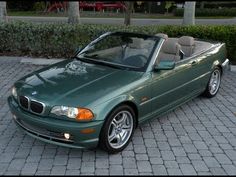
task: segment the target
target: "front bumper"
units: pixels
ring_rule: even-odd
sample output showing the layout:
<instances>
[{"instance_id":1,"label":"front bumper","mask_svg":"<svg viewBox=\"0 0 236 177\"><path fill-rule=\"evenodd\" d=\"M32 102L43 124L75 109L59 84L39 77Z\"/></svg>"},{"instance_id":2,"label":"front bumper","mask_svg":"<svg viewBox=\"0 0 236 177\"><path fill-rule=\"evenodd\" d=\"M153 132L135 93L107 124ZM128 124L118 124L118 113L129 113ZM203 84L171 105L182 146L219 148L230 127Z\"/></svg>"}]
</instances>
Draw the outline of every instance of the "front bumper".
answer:
<instances>
[{"instance_id":1,"label":"front bumper","mask_svg":"<svg viewBox=\"0 0 236 177\"><path fill-rule=\"evenodd\" d=\"M230 67L229 59L226 58L224 62L223 62L221 66L222 66L223 72L224 74L226 71L230 71L231 70Z\"/></svg>"},{"instance_id":2,"label":"front bumper","mask_svg":"<svg viewBox=\"0 0 236 177\"><path fill-rule=\"evenodd\" d=\"M74 148L94 148L97 146L99 139L99 134L103 124L103 121L96 121L83 123L61 120L55 118L49 117L42 117L38 115L35 115L26 111L22 110L11 95L8 99L8 103L14 119L15 123L29 135L42 141L62 146ZM89 128L95 129L94 133L87 134L81 133L81 131ZM68 133L73 136L70 140L65 139L63 135L64 133Z\"/></svg>"}]
</instances>

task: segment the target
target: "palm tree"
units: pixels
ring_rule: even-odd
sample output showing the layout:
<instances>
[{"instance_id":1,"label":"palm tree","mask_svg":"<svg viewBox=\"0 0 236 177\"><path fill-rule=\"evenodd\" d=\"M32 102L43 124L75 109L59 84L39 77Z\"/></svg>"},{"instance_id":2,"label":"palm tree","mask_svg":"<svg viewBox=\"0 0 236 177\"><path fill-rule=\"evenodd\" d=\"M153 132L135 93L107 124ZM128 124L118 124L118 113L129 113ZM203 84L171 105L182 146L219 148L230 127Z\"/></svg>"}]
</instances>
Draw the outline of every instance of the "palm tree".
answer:
<instances>
[{"instance_id":1,"label":"palm tree","mask_svg":"<svg viewBox=\"0 0 236 177\"><path fill-rule=\"evenodd\" d=\"M205 4L205 1L200 1L200 9L203 9Z\"/></svg>"},{"instance_id":2,"label":"palm tree","mask_svg":"<svg viewBox=\"0 0 236 177\"><path fill-rule=\"evenodd\" d=\"M194 1L186 1L185 4L184 8L184 12L183 25L194 25L195 23L195 8L196 2Z\"/></svg>"},{"instance_id":3,"label":"palm tree","mask_svg":"<svg viewBox=\"0 0 236 177\"><path fill-rule=\"evenodd\" d=\"M80 20L79 4L79 2L77 1L69 1L68 4L69 5L68 8L68 23L74 24L81 23Z\"/></svg>"},{"instance_id":4,"label":"palm tree","mask_svg":"<svg viewBox=\"0 0 236 177\"><path fill-rule=\"evenodd\" d=\"M7 17L6 3L5 1L1 1L0 4L0 22L6 22L7 20L6 15Z\"/></svg>"},{"instance_id":5,"label":"palm tree","mask_svg":"<svg viewBox=\"0 0 236 177\"><path fill-rule=\"evenodd\" d=\"M131 18L131 14L133 9L133 2L131 1L125 1L125 8L126 6L125 11L125 15L124 24L126 25L130 25Z\"/></svg>"}]
</instances>

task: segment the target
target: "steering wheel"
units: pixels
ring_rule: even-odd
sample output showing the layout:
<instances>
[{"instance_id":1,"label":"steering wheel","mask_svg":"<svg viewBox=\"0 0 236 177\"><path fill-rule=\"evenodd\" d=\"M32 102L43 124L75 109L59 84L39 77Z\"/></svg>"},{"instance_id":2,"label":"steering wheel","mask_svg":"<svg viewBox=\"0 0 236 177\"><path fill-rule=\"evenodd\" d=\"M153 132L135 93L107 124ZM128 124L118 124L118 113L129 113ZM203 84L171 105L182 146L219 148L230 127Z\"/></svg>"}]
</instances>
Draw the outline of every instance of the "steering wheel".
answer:
<instances>
[{"instance_id":1,"label":"steering wheel","mask_svg":"<svg viewBox=\"0 0 236 177\"><path fill-rule=\"evenodd\" d=\"M124 60L124 64L127 64L133 66L139 67L143 67L146 63L148 59L148 57L142 54L138 54L136 55L130 56L125 59Z\"/></svg>"}]
</instances>

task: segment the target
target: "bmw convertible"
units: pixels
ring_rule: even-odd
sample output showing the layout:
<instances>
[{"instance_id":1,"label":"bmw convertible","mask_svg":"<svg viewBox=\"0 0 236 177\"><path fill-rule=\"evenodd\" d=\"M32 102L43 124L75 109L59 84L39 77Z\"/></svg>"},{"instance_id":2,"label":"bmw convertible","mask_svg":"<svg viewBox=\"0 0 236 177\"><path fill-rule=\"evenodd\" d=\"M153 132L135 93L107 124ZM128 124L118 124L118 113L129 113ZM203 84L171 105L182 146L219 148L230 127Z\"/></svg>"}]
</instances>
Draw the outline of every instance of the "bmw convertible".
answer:
<instances>
[{"instance_id":1,"label":"bmw convertible","mask_svg":"<svg viewBox=\"0 0 236 177\"><path fill-rule=\"evenodd\" d=\"M158 117L200 95L210 98L215 96L219 90L222 76L229 65L229 61L226 57L226 50L225 43L208 41L196 39L190 36L184 36L177 38L171 38L162 33L152 35L124 32L106 32L81 49L71 58L46 67L25 76L13 84L12 93L8 98L8 103L15 122L21 129L29 135L42 141L72 148L94 148L98 146L110 153L116 153L121 151L128 145L137 126L145 121Z\"/></svg>"}]
</instances>

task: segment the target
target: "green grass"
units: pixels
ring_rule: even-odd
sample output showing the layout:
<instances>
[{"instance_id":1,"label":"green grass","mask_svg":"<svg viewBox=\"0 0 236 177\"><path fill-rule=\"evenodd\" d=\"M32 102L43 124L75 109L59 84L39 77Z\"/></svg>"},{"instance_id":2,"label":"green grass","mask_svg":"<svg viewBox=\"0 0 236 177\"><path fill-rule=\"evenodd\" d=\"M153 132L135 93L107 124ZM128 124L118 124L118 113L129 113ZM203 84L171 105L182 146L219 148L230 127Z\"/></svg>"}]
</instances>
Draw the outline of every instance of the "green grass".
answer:
<instances>
[{"instance_id":1,"label":"green grass","mask_svg":"<svg viewBox=\"0 0 236 177\"><path fill-rule=\"evenodd\" d=\"M65 13L53 13L55 12L47 13L31 11L8 11L8 16L24 16L43 17L65 17L68 15ZM87 12L80 12L80 16L82 17L99 18L124 18L124 13L106 12L105 13L99 12L95 12L89 11L91 12L85 11ZM146 19L144 18L157 19L182 19L182 17L173 16L172 14L150 14L138 13L134 13L133 15L132 13L132 18L139 18ZM232 18L234 17L218 16L211 16L209 17L196 17L196 19L225 19Z\"/></svg>"}]
</instances>

